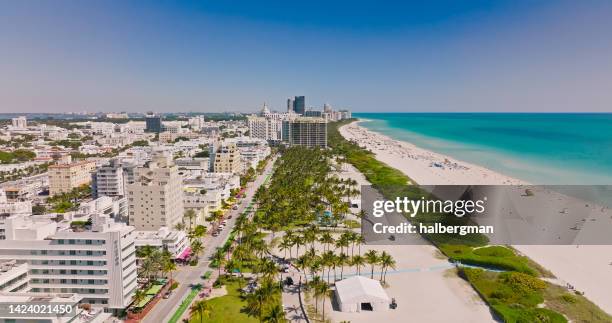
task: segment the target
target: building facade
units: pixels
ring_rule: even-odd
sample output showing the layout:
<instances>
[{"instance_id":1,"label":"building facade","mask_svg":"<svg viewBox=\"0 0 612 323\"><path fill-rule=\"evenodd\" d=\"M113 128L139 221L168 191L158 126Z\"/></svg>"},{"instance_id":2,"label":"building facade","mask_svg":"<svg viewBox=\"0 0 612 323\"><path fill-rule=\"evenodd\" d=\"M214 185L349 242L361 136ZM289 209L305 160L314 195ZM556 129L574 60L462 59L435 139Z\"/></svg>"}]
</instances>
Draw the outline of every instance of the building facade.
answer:
<instances>
[{"instance_id":1,"label":"building facade","mask_svg":"<svg viewBox=\"0 0 612 323\"><path fill-rule=\"evenodd\" d=\"M83 185L89 184L91 181L91 173L95 170L96 166L95 162L91 161L78 161L80 162L61 163L49 166L48 170L49 178L49 194L52 196L69 192L73 189Z\"/></svg>"},{"instance_id":2,"label":"building facade","mask_svg":"<svg viewBox=\"0 0 612 323\"><path fill-rule=\"evenodd\" d=\"M182 185L182 180L179 174L177 166L172 162L171 157L164 155L156 155L153 159L147 166L136 168L134 172L134 182L126 185L126 196L128 200L129 223L137 228L137 230L157 230L162 227L167 227L172 228L181 221L184 211Z\"/></svg>"},{"instance_id":3,"label":"building facade","mask_svg":"<svg viewBox=\"0 0 612 323\"><path fill-rule=\"evenodd\" d=\"M321 118L299 117L292 121L288 121L284 124L286 135L288 139L287 142L292 146L299 145L301 146L327 148L327 124L325 119Z\"/></svg>"},{"instance_id":4,"label":"building facade","mask_svg":"<svg viewBox=\"0 0 612 323\"><path fill-rule=\"evenodd\" d=\"M303 115L305 111L306 104L305 103L305 96L296 96L294 97L293 106L293 111L298 114Z\"/></svg>"},{"instance_id":5,"label":"building facade","mask_svg":"<svg viewBox=\"0 0 612 323\"><path fill-rule=\"evenodd\" d=\"M7 240L0 241L0 261L14 260L19 264L25 263L28 267L28 292L39 293L74 293L83 297L83 303L95 304L118 313L129 305L137 286L136 262L133 227L118 223L105 216L93 215L91 227L80 230L73 229L67 221L57 222L47 218L12 217L6 221Z\"/></svg>"},{"instance_id":6,"label":"building facade","mask_svg":"<svg viewBox=\"0 0 612 323\"><path fill-rule=\"evenodd\" d=\"M105 196L113 197L125 195L125 190L124 171L119 159L111 159L109 163L98 168L92 175L92 193L94 198Z\"/></svg>"},{"instance_id":7,"label":"building facade","mask_svg":"<svg viewBox=\"0 0 612 323\"><path fill-rule=\"evenodd\" d=\"M162 118L160 115L150 114L146 116L145 121L146 125L145 130L147 132L158 133L162 132Z\"/></svg>"},{"instance_id":8,"label":"building facade","mask_svg":"<svg viewBox=\"0 0 612 323\"><path fill-rule=\"evenodd\" d=\"M212 171L216 173L242 173L242 166L240 153L235 142L222 142L220 143L211 145L211 159Z\"/></svg>"}]
</instances>

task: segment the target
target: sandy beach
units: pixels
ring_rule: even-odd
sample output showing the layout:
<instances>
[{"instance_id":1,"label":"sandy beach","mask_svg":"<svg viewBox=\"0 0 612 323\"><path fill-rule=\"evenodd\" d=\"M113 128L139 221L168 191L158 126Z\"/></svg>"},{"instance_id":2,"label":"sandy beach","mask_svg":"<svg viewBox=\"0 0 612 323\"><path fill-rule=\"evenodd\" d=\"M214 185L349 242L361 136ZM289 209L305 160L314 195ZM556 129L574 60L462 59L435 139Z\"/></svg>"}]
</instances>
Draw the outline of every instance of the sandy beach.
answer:
<instances>
[{"instance_id":1,"label":"sandy beach","mask_svg":"<svg viewBox=\"0 0 612 323\"><path fill-rule=\"evenodd\" d=\"M426 150L409 143L395 140L381 134L370 131L356 123L351 123L340 128L340 133L349 140L354 141L364 148L369 150L375 154L377 159L403 172L420 185L518 185L527 183L518 179L503 175L486 168L468 163L440 154ZM562 282L571 284L578 290L584 292L586 297L602 308L605 312L612 313L612 300L609 289L612 284L612 246L590 246L586 245L576 246L537 246L514 246L520 251L549 270Z\"/></svg>"}]
</instances>

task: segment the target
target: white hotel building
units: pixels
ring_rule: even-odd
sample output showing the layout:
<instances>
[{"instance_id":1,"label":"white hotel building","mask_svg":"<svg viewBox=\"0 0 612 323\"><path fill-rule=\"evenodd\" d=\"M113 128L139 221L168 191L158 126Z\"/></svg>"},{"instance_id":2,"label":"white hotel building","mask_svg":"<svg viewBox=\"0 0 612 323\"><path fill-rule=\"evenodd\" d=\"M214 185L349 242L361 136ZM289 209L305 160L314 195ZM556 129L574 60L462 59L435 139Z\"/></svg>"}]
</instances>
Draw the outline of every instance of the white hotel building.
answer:
<instances>
[{"instance_id":1,"label":"white hotel building","mask_svg":"<svg viewBox=\"0 0 612 323\"><path fill-rule=\"evenodd\" d=\"M118 313L129 305L137 286L137 279L134 234L134 228L114 221L106 216L94 214L91 227L79 229L70 228L70 221L56 222L48 218L32 216L12 216L4 220L6 240L0 241L0 262L13 260L18 264L28 264L28 289L23 291L38 293L75 293L84 298L82 302L105 308L109 312Z\"/></svg>"}]
</instances>

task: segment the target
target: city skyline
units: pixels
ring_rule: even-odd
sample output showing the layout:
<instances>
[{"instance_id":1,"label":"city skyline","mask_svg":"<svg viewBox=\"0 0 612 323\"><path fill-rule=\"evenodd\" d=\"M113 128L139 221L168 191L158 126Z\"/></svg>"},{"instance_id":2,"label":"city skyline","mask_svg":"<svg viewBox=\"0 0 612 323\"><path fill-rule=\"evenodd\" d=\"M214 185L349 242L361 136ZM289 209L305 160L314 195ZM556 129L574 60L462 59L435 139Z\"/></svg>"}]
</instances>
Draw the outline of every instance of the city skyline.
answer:
<instances>
[{"instance_id":1,"label":"city skyline","mask_svg":"<svg viewBox=\"0 0 612 323\"><path fill-rule=\"evenodd\" d=\"M0 71L0 113L101 112L188 112L257 111L264 101L274 110L283 111L288 97L305 95L307 106L322 107L324 103L358 112L489 112L518 111L529 112L612 111L612 95L607 87L612 81L612 41L606 33L612 25L608 18L612 10L612 3L604 1L548 1L535 3L508 1L437 1L424 4L402 3L367 4L363 2L307 3L272 2L265 7L247 1L240 4L183 2L179 4L153 1L138 5L114 1L81 3L74 1L55 2L7 2L0 5L3 18L0 22Z\"/></svg>"}]
</instances>

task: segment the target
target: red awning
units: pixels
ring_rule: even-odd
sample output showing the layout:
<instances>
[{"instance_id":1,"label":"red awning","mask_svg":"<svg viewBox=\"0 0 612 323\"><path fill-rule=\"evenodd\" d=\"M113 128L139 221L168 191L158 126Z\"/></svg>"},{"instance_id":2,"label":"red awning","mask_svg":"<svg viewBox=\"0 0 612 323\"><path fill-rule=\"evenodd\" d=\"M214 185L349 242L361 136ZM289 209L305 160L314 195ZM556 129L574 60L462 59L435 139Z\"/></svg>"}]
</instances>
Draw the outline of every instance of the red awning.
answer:
<instances>
[{"instance_id":1,"label":"red awning","mask_svg":"<svg viewBox=\"0 0 612 323\"><path fill-rule=\"evenodd\" d=\"M183 250L183 251L177 258L177 259L184 260L188 258L190 256L191 252L191 248L189 247L188 247Z\"/></svg>"}]
</instances>

